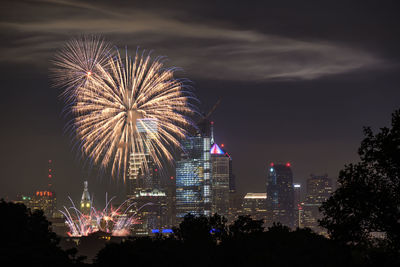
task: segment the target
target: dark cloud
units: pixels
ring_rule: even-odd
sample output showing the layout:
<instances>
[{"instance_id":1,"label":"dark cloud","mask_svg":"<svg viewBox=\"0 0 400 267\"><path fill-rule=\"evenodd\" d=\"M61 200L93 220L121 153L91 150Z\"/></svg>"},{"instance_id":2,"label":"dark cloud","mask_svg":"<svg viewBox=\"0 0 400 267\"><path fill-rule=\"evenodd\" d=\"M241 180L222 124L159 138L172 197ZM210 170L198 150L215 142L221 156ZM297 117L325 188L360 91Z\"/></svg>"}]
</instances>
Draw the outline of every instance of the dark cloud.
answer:
<instances>
[{"instance_id":1,"label":"dark cloud","mask_svg":"<svg viewBox=\"0 0 400 267\"><path fill-rule=\"evenodd\" d=\"M227 26L223 27L206 22L191 22L179 20L169 12L151 12L146 9L135 8L129 11L113 4L105 5L90 2L68 1L43 1L48 4L47 13L52 14L61 7L71 10L63 15L45 17L41 16L34 17L29 21L4 21L0 23L0 27L24 34L15 36L14 45L2 48L1 58L2 62L23 61L29 64L40 64L47 63L46 59L52 54L55 47L61 47L64 41L75 33L86 34L117 35L120 44L135 47L139 45L145 48L156 49L158 53L164 53L173 59L173 63L187 70L197 78L228 80L306 79L314 79L327 75L345 73L357 70L378 68L385 62L377 56L367 52L340 44L318 40L308 41L276 35L267 34L251 28L242 30ZM165 43L176 44L172 47L164 48ZM26 34L36 35L27 37Z\"/></svg>"}]
</instances>

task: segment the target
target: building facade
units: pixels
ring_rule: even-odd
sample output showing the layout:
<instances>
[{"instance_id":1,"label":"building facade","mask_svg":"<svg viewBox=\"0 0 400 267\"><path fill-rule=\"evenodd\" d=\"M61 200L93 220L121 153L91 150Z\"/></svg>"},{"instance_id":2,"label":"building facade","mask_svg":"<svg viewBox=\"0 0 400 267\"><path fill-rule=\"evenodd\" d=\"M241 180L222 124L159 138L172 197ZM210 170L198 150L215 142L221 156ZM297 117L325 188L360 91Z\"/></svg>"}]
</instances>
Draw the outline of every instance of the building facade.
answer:
<instances>
[{"instance_id":1,"label":"building facade","mask_svg":"<svg viewBox=\"0 0 400 267\"><path fill-rule=\"evenodd\" d=\"M318 233L325 234L324 230L319 226L318 220L321 219L321 215L319 209L323 202L329 198L333 191L332 184L332 180L326 175L322 175L318 176L312 175L307 181L307 190L306 197L305 201L301 204L302 212L302 218L301 227L307 227Z\"/></svg>"},{"instance_id":2,"label":"building facade","mask_svg":"<svg viewBox=\"0 0 400 267\"><path fill-rule=\"evenodd\" d=\"M227 218L229 214L230 184L232 179L231 174L231 157L226 153L215 143L211 148L210 153L211 153L212 173L212 214L216 213Z\"/></svg>"},{"instance_id":3,"label":"building facade","mask_svg":"<svg viewBox=\"0 0 400 267\"><path fill-rule=\"evenodd\" d=\"M253 219L266 221L267 219L267 194L265 193L247 193L244 197L243 199L242 210L243 215L250 215Z\"/></svg>"},{"instance_id":4,"label":"building facade","mask_svg":"<svg viewBox=\"0 0 400 267\"><path fill-rule=\"evenodd\" d=\"M267 225L270 225L274 222L279 222L290 227L294 227L295 222L294 217L294 198L293 179L293 175L290 163L282 164L277 164L271 163L268 169L267 174L267 181L266 185L267 197Z\"/></svg>"},{"instance_id":5,"label":"building facade","mask_svg":"<svg viewBox=\"0 0 400 267\"><path fill-rule=\"evenodd\" d=\"M168 204L173 196L167 194L168 192L166 184L166 172L159 167L155 162L153 158L155 152L152 148L151 142L157 137L158 131L158 120L149 118L141 118L136 120L136 124L137 134L141 136L142 143L137 145L141 147L136 152L130 154L128 165L126 196L129 215L136 214L139 222L131 227L132 233L136 235L149 235L154 227L162 228L170 226L171 220L167 220L171 208Z\"/></svg>"},{"instance_id":6,"label":"building facade","mask_svg":"<svg viewBox=\"0 0 400 267\"><path fill-rule=\"evenodd\" d=\"M176 216L179 222L186 214L190 213L194 215L211 215L212 202L211 185L211 156L210 152L211 146L211 138L198 133L196 136L186 138L182 143L184 152L181 156L181 160L176 162Z\"/></svg>"}]
</instances>

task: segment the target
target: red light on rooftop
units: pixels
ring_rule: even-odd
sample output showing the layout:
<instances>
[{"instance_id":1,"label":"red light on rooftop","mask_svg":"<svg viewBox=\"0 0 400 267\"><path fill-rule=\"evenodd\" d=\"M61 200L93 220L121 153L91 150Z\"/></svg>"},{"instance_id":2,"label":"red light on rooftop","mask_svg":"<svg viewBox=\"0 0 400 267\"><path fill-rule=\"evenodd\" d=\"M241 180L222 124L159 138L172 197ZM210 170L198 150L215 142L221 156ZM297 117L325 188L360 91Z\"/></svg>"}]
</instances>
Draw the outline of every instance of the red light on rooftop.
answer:
<instances>
[{"instance_id":1,"label":"red light on rooftop","mask_svg":"<svg viewBox=\"0 0 400 267\"><path fill-rule=\"evenodd\" d=\"M224 144L221 144L221 148L224 148Z\"/></svg>"},{"instance_id":2,"label":"red light on rooftop","mask_svg":"<svg viewBox=\"0 0 400 267\"><path fill-rule=\"evenodd\" d=\"M273 161L272 163L271 161L270 166L273 167L274 165Z\"/></svg>"},{"instance_id":3,"label":"red light on rooftop","mask_svg":"<svg viewBox=\"0 0 400 267\"><path fill-rule=\"evenodd\" d=\"M49 173L48 178L52 178L52 175L50 174Z\"/></svg>"},{"instance_id":4,"label":"red light on rooftop","mask_svg":"<svg viewBox=\"0 0 400 267\"><path fill-rule=\"evenodd\" d=\"M173 180L174 178L175 177L171 176L170 179Z\"/></svg>"},{"instance_id":5,"label":"red light on rooftop","mask_svg":"<svg viewBox=\"0 0 400 267\"><path fill-rule=\"evenodd\" d=\"M52 160L49 160L48 163L52 163Z\"/></svg>"},{"instance_id":6,"label":"red light on rooftop","mask_svg":"<svg viewBox=\"0 0 400 267\"><path fill-rule=\"evenodd\" d=\"M286 162L286 166L289 167L292 165L288 162L287 164Z\"/></svg>"}]
</instances>

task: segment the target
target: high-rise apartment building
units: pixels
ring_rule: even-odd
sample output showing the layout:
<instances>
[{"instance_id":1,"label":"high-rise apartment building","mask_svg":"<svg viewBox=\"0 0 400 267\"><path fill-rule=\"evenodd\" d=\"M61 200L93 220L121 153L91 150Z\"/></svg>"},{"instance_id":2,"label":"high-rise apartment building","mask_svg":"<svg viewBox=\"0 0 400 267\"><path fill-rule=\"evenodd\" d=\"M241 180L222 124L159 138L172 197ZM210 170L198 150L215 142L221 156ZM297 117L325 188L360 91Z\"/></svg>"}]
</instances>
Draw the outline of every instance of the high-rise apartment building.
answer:
<instances>
[{"instance_id":1,"label":"high-rise apartment building","mask_svg":"<svg viewBox=\"0 0 400 267\"><path fill-rule=\"evenodd\" d=\"M267 192L267 224L269 225L275 222L279 222L290 227L294 227L294 198L293 179L293 175L290 163L282 164L277 164L271 163L268 169L267 176L266 190Z\"/></svg>"}]
</instances>

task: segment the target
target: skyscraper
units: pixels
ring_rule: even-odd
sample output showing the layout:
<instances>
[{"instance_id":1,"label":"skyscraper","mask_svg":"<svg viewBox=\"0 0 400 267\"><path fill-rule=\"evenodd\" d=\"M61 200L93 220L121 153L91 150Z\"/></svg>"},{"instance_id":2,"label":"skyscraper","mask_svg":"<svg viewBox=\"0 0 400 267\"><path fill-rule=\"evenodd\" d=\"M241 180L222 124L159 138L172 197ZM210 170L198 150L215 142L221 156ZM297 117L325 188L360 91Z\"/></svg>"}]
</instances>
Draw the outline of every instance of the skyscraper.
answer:
<instances>
[{"instance_id":1,"label":"skyscraper","mask_svg":"<svg viewBox=\"0 0 400 267\"><path fill-rule=\"evenodd\" d=\"M210 151L211 155L212 171L212 213L217 213L225 217L228 217L229 213L230 181L231 179L231 157L226 153L215 143L214 143Z\"/></svg>"},{"instance_id":2,"label":"skyscraper","mask_svg":"<svg viewBox=\"0 0 400 267\"><path fill-rule=\"evenodd\" d=\"M151 190L155 188L160 189L160 176L157 167L152 159L150 155L150 150L151 146L148 144L152 138L154 138L157 133L158 129L158 124L157 120L153 119L137 119L136 126L138 133L142 136L143 144L143 148L142 153L138 153L138 152L130 154L128 170L127 181L127 198L134 198L139 195L141 190Z\"/></svg>"},{"instance_id":3,"label":"skyscraper","mask_svg":"<svg viewBox=\"0 0 400 267\"><path fill-rule=\"evenodd\" d=\"M167 193L165 180L165 173L155 163L151 156L152 152L150 143L152 139L156 137L158 130L158 123L157 119L145 118L136 120L136 126L138 133L142 136L143 146L142 153L131 153L129 160L129 165L127 179L127 189L126 196L128 200L127 204L130 208L128 214L136 213L140 223L133 225L132 230L135 235L146 235L150 233L152 229L165 227L168 223L167 216L170 209L167 204L169 202Z\"/></svg>"},{"instance_id":4,"label":"skyscraper","mask_svg":"<svg viewBox=\"0 0 400 267\"><path fill-rule=\"evenodd\" d=\"M301 184L297 183L295 183L293 184L294 192L294 227L301 227L301 215L302 211L301 204Z\"/></svg>"},{"instance_id":5,"label":"skyscraper","mask_svg":"<svg viewBox=\"0 0 400 267\"><path fill-rule=\"evenodd\" d=\"M199 132L195 136L186 138L182 143L183 149L184 151L181 156L181 160L176 162L176 215L178 220L184 217L188 213L196 215L205 215L207 216L211 214L211 204L212 199L211 190L211 175L210 136L205 132Z\"/></svg>"},{"instance_id":6,"label":"skyscraper","mask_svg":"<svg viewBox=\"0 0 400 267\"><path fill-rule=\"evenodd\" d=\"M267 176L266 190L267 192L267 224L271 224L274 222L279 222L290 227L294 227L294 200L293 179L293 175L290 163L282 164L277 164L271 163L268 169Z\"/></svg>"},{"instance_id":7,"label":"skyscraper","mask_svg":"<svg viewBox=\"0 0 400 267\"><path fill-rule=\"evenodd\" d=\"M321 217L319 210L319 208L322 204L325 201L329 198L332 193L332 181L327 174L319 176L313 175L307 180L307 190L306 199L302 206L303 211L301 226L310 228L318 233L324 233L323 229L319 226L318 221Z\"/></svg>"}]
</instances>

